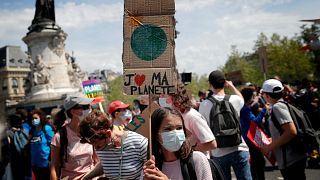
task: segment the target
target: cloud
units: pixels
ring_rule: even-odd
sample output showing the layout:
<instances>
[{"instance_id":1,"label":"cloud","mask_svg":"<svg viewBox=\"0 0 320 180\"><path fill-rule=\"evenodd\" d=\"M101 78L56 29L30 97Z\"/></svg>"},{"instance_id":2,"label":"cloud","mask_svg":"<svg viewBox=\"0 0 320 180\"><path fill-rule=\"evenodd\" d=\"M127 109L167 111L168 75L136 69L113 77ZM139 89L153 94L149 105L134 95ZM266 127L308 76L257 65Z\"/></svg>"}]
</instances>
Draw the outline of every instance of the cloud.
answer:
<instances>
[{"instance_id":1,"label":"cloud","mask_svg":"<svg viewBox=\"0 0 320 180\"><path fill-rule=\"evenodd\" d=\"M123 4L119 2L114 4L104 4L94 5L83 3L79 4L73 3L68 3L60 5L56 8L56 20L62 27L67 29L72 28L80 29L83 28L88 28L101 23L111 23L117 21L121 21L123 13Z\"/></svg>"},{"instance_id":2,"label":"cloud","mask_svg":"<svg viewBox=\"0 0 320 180\"><path fill-rule=\"evenodd\" d=\"M176 10L181 12L186 11L188 12L193 11L197 9L200 9L211 4L213 4L218 0L176 0Z\"/></svg>"}]
</instances>

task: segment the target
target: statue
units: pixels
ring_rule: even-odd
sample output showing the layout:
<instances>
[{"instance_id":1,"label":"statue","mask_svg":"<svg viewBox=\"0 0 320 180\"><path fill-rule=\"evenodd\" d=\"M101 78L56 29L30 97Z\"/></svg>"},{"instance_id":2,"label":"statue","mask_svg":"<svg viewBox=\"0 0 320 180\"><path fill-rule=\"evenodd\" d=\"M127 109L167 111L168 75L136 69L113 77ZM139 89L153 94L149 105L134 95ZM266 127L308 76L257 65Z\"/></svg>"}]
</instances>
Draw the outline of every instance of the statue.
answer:
<instances>
[{"instance_id":1,"label":"statue","mask_svg":"<svg viewBox=\"0 0 320 180\"><path fill-rule=\"evenodd\" d=\"M52 68L52 67L47 65L43 62L42 57L41 55L37 55L36 58L35 63L30 60L29 59L31 66L32 64L33 77L33 81L35 85L46 84L51 84L51 79L50 74L48 70Z\"/></svg>"},{"instance_id":2,"label":"statue","mask_svg":"<svg viewBox=\"0 0 320 180\"><path fill-rule=\"evenodd\" d=\"M51 22L55 23L55 17L54 4L54 0L36 0L36 7L35 14L34 18L32 22L32 25L43 22Z\"/></svg>"}]
</instances>

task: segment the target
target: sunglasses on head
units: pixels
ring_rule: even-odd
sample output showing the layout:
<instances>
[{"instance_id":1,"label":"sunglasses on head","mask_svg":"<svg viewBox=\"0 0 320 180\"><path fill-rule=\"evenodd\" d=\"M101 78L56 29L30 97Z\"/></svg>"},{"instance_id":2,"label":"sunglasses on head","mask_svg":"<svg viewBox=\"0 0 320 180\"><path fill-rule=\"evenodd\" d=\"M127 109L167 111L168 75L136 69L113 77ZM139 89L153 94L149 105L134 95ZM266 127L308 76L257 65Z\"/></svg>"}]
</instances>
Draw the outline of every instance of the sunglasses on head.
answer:
<instances>
[{"instance_id":1,"label":"sunglasses on head","mask_svg":"<svg viewBox=\"0 0 320 180\"><path fill-rule=\"evenodd\" d=\"M86 110L90 108L90 105L75 105L77 106L73 107L73 109L81 109Z\"/></svg>"},{"instance_id":2,"label":"sunglasses on head","mask_svg":"<svg viewBox=\"0 0 320 180\"><path fill-rule=\"evenodd\" d=\"M80 143L84 143L82 144L87 143L91 143L92 138L96 136L96 134L95 132L92 136L88 137L81 137L80 142Z\"/></svg>"}]
</instances>

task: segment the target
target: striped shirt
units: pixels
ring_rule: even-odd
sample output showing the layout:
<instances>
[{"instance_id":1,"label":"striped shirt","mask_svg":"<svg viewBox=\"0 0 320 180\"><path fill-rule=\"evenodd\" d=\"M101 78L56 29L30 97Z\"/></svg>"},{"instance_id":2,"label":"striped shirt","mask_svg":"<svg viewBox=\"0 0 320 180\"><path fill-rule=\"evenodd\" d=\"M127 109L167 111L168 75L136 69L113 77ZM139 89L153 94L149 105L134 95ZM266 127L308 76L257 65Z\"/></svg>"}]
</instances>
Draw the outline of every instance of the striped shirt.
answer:
<instances>
[{"instance_id":1,"label":"striped shirt","mask_svg":"<svg viewBox=\"0 0 320 180\"><path fill-rule=\"evenodd\" d=\"M127 137L125 138L122 146L123 150L122 155L121 179L129 180L140 179L142 172L144 163L147 159L147 153L148 139L143 136L137 133L131 131L127 131L128 133ZM112 148L105 151L97 151L97 155L99 156L104 172L107 178L112 179L118 179L120 174L121 154L121 148Z\"/></svg>"}]
</instances>

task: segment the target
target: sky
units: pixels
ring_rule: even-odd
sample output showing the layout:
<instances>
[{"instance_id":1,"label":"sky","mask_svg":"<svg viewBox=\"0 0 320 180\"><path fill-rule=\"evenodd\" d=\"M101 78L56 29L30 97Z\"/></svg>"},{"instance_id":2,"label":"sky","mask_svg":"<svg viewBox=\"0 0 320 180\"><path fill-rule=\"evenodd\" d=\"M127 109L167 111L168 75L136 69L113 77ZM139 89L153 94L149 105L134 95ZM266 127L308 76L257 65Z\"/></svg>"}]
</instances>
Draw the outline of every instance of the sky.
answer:
<instances>
[{"instance_id":1,"label":"sky","mask_svg":"<svg viewBox=\"0 0 320 180\"><path fill-rule=\"evenodd\" d=\"M176 45L175 54L179 72L191 72L200 75L207 74L223 66L231 52L231 47L235 46L241 52L251 52L259 34L263 33L269 37L274 33L291 38L301 32L300 26L307 23L300 22L301 19L311 19L320 18L320 0L314 0L194 0L175 0L176 6L176 12L175 17L177 21L176 30L180 32L175 40ZM73 52L77 62L83 70L91 72L97 69L110 69L116 72L122 72L123 21L123 0L55 0L55 10L56 22L68 35L65 43L67 52ZM7 45L20 46L25 52L27 48L22 39L27 33L35 12L35 0L0 0L0 47Z\"/></svg>"}]
</instances>

